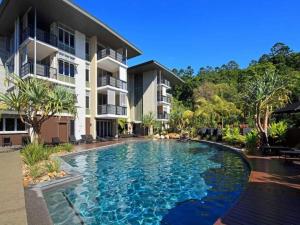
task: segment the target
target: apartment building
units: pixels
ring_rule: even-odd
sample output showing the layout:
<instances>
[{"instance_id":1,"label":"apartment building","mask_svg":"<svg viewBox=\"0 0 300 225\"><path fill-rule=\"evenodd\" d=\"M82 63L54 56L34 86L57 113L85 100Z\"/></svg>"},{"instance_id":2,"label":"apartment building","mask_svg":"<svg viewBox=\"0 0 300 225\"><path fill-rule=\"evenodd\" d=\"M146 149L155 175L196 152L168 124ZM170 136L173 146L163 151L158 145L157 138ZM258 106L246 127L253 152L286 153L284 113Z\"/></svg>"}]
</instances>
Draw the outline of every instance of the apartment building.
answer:
<instances>
[{"instance_id":1,"label":"apartment building","mask_svg":"<svg viewBox=\"0 0 300 225\"><path fill-rule=\"evenodd\" d=\"M128 88L130 91L128 95L130 112L128 120L129 124L129 128L132 132L136 134L143 133L142 122L143 116L151 113L154 115L155 119L161 122L166 129L168 124L171 107L171 102L172 96L170 93L171 89L176 85L180 85L184 81L170 70L158 62L157 61L151 60L152 61L145 62L138 65L133 66L128 69Z\"/></svg>"},{"instance_id":2,"label":"apartment building","mask_svg":"<svg viewBox=\"0 0 300 225\"><path fill-rule=\"evenodd\" d=\"M25 79L36 77L64 87L77 96L78 111L76 117L66 114L58 115L45 123L42 128L42 137L45 142L51 142L52 137L60 137L61 141L67 141L70 134L79 139L83 134L90 134L94 136L115 136L117 132L117 118L129 118L127 64L128 60L141 54L140 50L106 25L70 1L64 0L3 0L0 6L0 91L8 91L13 87L9 84L5 85L4 81L7 73L14 73ZM20 120L16 112L2 111L0 123L0 143L3 137L9 136L14 144L21 144L23 136L28 135L29 130Z\"/></svg>"}]
</instances>

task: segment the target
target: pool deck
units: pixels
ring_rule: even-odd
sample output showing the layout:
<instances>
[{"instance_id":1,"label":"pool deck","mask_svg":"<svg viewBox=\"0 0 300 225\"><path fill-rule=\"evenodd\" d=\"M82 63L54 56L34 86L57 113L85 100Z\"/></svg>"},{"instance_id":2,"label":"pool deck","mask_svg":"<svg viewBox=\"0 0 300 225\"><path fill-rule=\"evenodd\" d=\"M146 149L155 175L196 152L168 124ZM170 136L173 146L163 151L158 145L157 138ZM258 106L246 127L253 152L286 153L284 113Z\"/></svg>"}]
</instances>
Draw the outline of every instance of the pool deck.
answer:
<instances>
[{"instance_id":1,"label":"pool deck","mask_svg":"<svg viewBox=\"0 0 300 225\"><path fill-rule=\"evenodd\" d=\"M231 224L238 225L293 225L299 224L300 218L300 165L286 162L282 158L274 157L246 156L252 168L252 170L247 188L233 208L230 209L228 213L217 221L214 225L220 225L224 224L231 225Z\"/></svg>"},{"instance_id":2,"label":"pool deck","mask_svg":"<svg viewBox=\"0 0 300 225\"><path fill-rule=\"evenodd\" d=\"M27 221L25 205L23 184L22 183L22 178L21 159L19 151L0 153L0 225L27 225Z\"/></svg>"}]
</instances>

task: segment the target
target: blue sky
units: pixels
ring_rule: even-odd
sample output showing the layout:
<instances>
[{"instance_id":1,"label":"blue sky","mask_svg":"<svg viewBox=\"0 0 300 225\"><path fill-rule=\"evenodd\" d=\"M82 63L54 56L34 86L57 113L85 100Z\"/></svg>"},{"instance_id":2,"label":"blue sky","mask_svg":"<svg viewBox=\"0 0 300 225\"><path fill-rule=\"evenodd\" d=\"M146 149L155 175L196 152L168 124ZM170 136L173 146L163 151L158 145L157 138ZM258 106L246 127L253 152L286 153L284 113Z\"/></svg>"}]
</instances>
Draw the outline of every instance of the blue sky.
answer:
<instances>
[{"instance_id":1,"label":"blue sky","mask_svg":"<svg viewBox=\"0 0 300 225\"><path fill-rule=\"evenodd\" d=\"M296 51L300 51L300 0L294 0L170 0L123 0L97 1L75 0L75 2L115 30L143 51L143 55L130 60L129 65L133 65L151 59L155 59L170 68L185 68L190 65L197 71L202 66L219 66L231 60L237 61L241 67L247 66L250 61L269 51L273 44L277 42L284 42Z\"/></svg>"}]
</instances>

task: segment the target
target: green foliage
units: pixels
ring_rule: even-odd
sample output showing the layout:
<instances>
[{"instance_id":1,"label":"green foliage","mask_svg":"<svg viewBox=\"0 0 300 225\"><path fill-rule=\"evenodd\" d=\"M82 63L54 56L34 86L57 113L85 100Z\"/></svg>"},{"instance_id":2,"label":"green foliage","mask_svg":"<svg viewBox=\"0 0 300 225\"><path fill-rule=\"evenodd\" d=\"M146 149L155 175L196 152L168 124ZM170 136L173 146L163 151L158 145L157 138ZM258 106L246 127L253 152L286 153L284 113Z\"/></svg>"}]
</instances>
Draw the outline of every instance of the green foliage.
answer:
<instances>
[{"instance_id":1,"label":"green foliage","mask_svg":"<svg viewBox=\"0 0 300 225\"><path fill-rule=\"evenodd\" d=\"M234 145L244 145L245 143L245 136L241 135L239 131L239 128L234 128L232 129L228 126L226 126L223 130L223 140L228 143Z\"/></svg>"},{"instance_id":2,"label":"green foliage","mask_svg":"<svg viewBox=\"0 0 300 225\"><path fill-rule=\"evenodd\" d=\"M58 172L56 173L60 172L60 168L61 164L59 160L55 159L57 160L53 160L46 162L45 167L49 173Z\"/></svg>"},{"instance_id":3,"label":"green foliage","mask_svg":"<svg viewBox=\"0 0 300 225\"><path fill-rule=\"evenodd\" d=\"M29 168L29 174L33 179L34 180L42 176L46 173L45 167L44 166L39 164L34 164L36 165L31 165Z\"/></svg>"},{"instance_id":4,"label":"green foliage","mask_svg":"<svg viewBox=\"0 0 300 225\"><path fill-rule=\"evenodd\" d=\"M48 151L53 152L51 153L64 152L71 152L73 148L73 145L69 143L63 143L65 144L61 144L57 146L52 147L48 147Z\"/></svg>"},{"instance_id":5,"label":"green foliage","mask_svg":"<svg viewBox=\"0 0 300 225\"><path fill-rule=\"evenodd\" d=\"M246 133L245 139L247 151L248 150L251 152L255 151L257 149L259 142L259 135L257 130L252 130L252 131L247 134Z\"/></svg>"},{"instance_id":6,"label":"green foliage","mask_svg":"<svg viewBox=\"0 0 300 225\"><path fill-rule=\"evenodd\" d=\"M276 122L271 123L268 130L269 136L275 140L276 142L280 142L284 140L286 132L288 127L286 122L285 121L281 121L277 123L274 123Z\"/></svg>"},{"instance_id":7,"label":"green foliage","mask_svg":"<svg viewBox=\"0 0 300 225\"><path fill-rule=\"evenodd\" d=\"M127 123L127 119L126 119L121 118L117 120L118 122L118 126L120 130L121 133L124 133L125 132L125 128Z\"/></svg>"},{"instance_id":8,"label":"green foliage","mask_svg":"<svg viewBox=\"0 0 300 225\"><path fill-rule=\"evenodd\" d=\"M155 126L156 120L154 116L153 112L151 112L148 114L143 116L142 123L144 128L145 128L149 129L149 133L147 134L152 135L153 132L152 131L154 124Z\"/></svg>"},{"instance_id":9,"label":"green foliage","mask_svg":"<svg viewBox=\"0 0 300 225\"><path fill-rule=\"evenodd\" d=\"M8 79L13 83L15 87L14 91L4 93L0 93L0 103L6 107L6 109L18 112L22 121L26 124L32 127L33 131L34 143L40 141L39 138L42 124L49 119L57 114L62 113L67 111L71 114L75 115L77 110L76 103L76 96L70 92L67 88L64 88L47 81L35 78L26 79L22 79L18 76L14 75L9 75Z\"/></svg>"},{"instance_id":10,"label":"green foliage","mask_svg":"<svg viewBox=\"0 0 300 225\"><path fill-rule=\"evenodd\" d=\"M27 165L32 166L39 162L43 160L48 160L51 153L51 151L50 151L42 145L38 144L29 144L21 151L22 157L23 155L23 160Z\"/></svg>"}]
</instances>

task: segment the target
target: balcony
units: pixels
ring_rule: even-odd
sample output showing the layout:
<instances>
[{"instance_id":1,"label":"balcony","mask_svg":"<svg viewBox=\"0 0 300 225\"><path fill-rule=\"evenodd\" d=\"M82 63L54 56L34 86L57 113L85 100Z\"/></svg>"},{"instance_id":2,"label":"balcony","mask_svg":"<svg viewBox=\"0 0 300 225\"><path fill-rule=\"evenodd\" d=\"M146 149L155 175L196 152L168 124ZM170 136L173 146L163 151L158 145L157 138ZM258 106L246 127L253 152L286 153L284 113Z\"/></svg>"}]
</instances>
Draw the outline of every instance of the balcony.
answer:
<instances>
[{"instance_id":1,"label":"balcony","mask_svg":"<svg viewBox=\"0 0 300 225\"><path fill-rule=\"evenodd\" d=\"M42 78L46 78L55 79L53 80L64 82L64 83L75 84L75 79L76 78L63 75L57 74L57 69L49 66L40 64L36 64L36 75L40 76ZM30 74L34 75L34 68L33 63L26 63L21 67L20 76L21 77L23 77Z\"/></svg>"},{"instance_id":2,"label":"balcony","mask_svg":"<svg viewBox=\"0 0 300 225\"><path fill-rule=\"evenodd\" d=\"M166 96L158 95L157 97L157 101L163 103L171 104L171 97L170 96Z\"/></svg>"},{"instance_id":3,"label":"balcony","mask_svg":"<svg viewBox=\"0 0 300 225\"><path fill-rule=\"evenodd\" d=\"M163 113L158 113L157 115L157 119L162 120L169 120L169 114L165 112Z\"/></svg>"},{"instance_id":4,"label":"balcony","mask_svg":"<svg viewBox=\"0 0 300 225\"><path fill-rule=\"evenodd\" d=\"M54 35L42 30L38 29L37 28L36 35L37 40L36 45L36 57L37 61L42 61L42 60L58 51L57 44L57 37ZM22 31L21 36L21 40L23 44L26 44L27 48L27 53L29 58L34 58L35 54L34 35L34 31L33 27L27 27Z\"/></svg>"},{"instance_id":5,"label":"balcony","mask_svg":"<svg viewBox=\"0 0 300 225\"><path fill-rule=\"evenodd\" d=\"M53 34L47 32L37 28L36 31L36 36L37 40L38 40L51 45L57 47L57 37ZM35 32L34 33L34 29L32 26L28 26L30 27L25 28L22 33L21 38L22 43L24 41L29 37L34 38Z\"/></svg>"},{"instance_id":6,"label":"balcony","mask_svg":"<svg viewBox=\"0 0 300 225\"><path fill-rule=\"evenodd\" d=\"M168 80L164 79L158 79L157 82L158 85L164 85L169 88L170 88L170 82Z\"/></svg>"},{"instance_id":7,"label":"balcony","mask_svg":"<svg viewBox=\"0 0 300 225\"><path fill-rule=\"evenodd\" d=\"M71 54L75 55L75 48L71 47L72 46L67 45L64 43L59 41L58 44L58 48L62 50Z\"/></svg>"},{"instance_id":8,"label":"balcony","mask_svg":"<svg viewBox=\"0 0 300 225\"><path fill-rule=\"evenodd\" d=\"M57 71L55 68L40 64L36 64L36 75L47 78L57 79ZM34 74L34 68L33 63L26 63L21 67L20 76L23 77L30 74Z\"/></svg>"},{"instance_id":9,"label":"balcony","mask_svg":"<svg viewBox=\"0 0 300 225\"><path fill-rule=\"evenodd\" d=\"M111 115L122 116L126 116L127 114L127 108L125 107L113 105L107 104L105 105L98 105L98 115Z\"/></svg>"},{"instance_id":10,"label":"balcony","mask_svg":"<svg viewBox=\"0 0 300 225\"><path fill-rule=\"evenodd\" d=\"M116 78L109 75L103 75L105 76L98 77L97 82L97 87L100 87L109 86L124 90L127 90L127 82L121 80Z\"/></svg>"},{"instance_id":11,"label":"balcony","mask_svg":"<svg viewBox=\"0 0 300 225\"><path fill-rule=\"evenodd\" d=\"M108 48L102 50L97 53L98 67L108 71L113 72L117 71L120 65L121 64L126 65L126 57L114 50Z\"/></svg>"}]
</instances>

